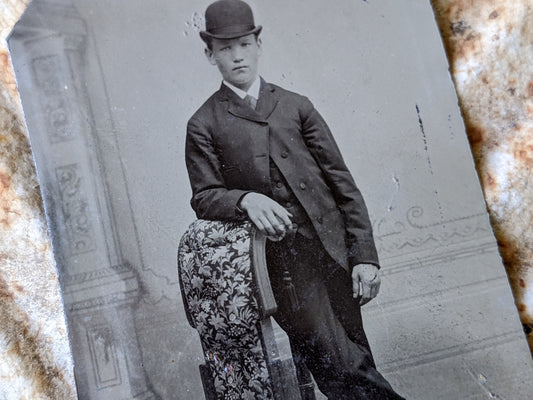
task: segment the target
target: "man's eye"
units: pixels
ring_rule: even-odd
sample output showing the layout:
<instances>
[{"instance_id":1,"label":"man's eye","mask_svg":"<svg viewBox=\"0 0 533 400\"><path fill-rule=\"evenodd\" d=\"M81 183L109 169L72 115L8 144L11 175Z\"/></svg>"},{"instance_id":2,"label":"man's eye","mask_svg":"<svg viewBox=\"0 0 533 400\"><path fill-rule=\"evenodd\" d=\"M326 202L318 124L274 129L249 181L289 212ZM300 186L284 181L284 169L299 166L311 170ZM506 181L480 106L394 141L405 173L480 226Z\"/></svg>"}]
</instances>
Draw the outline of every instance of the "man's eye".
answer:
<instances>
[{"instance_id":1,"label":"man's eye","mask_svg":"<svg viewBox=\"0 0 533 400\"><path fill-rule=\"evenodd\" d=\"M227 51L231 48L228 46L221 48L220 51Z\"/></svg>"}]
</instances>

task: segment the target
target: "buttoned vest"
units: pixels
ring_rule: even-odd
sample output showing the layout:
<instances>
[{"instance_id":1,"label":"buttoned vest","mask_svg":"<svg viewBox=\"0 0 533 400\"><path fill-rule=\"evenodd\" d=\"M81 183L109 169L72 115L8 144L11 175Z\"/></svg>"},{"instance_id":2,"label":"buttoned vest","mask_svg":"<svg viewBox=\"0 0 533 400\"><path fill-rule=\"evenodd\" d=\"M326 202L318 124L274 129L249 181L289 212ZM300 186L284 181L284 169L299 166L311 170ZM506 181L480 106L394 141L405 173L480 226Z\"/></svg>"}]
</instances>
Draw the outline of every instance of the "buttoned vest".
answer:
<instances>
[{"instance_id":1,"label":"buttoned vest","mask_svg":"<svg viewBox=\"0 0 533 400\"><path fill-rule=\"evenodd\" d=\"M297 225L297 232L310 239L316 236L316 234L311 222L305 211L288 185L285 179L272 159L270 157L270 182L272 198L289 211L292 215L291 221Z\"/></svg>"}]
</instances>

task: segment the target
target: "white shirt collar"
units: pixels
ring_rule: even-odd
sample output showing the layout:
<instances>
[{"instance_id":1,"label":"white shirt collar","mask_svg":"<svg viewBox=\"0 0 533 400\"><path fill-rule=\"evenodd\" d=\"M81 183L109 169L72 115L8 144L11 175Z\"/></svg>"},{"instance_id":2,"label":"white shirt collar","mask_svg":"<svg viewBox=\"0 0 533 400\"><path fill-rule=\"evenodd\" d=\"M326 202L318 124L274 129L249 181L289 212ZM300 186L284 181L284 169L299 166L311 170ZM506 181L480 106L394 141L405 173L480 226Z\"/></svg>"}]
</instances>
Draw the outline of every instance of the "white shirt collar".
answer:
<instances>
[{"instance_id":1,"label":"white shirt collar","mask_svg":"<svg viewBox=\"0 0 533 400\"><path fill-rule=\"evenodd\" d=\"M255 80L247 92L243 91L243 90L236 87L228 82L224 80L223 81L224 85L225 85L233 91L242 99L243 99L248 95L253 96L257 101L259 98L260 84L260 80L257 76Z\"/></svg>"}]
</instances>

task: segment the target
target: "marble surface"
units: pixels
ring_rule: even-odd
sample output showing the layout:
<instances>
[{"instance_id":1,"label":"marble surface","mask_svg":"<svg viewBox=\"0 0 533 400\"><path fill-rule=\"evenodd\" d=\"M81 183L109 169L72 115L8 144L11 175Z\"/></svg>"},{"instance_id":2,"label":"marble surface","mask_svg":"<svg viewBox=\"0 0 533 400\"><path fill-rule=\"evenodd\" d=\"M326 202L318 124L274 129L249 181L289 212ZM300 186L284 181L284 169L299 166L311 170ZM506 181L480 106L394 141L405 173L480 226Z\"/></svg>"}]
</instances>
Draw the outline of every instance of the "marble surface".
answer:
<instances>
[{"instance_id":1,"label":"marble surface","mask_svg":"<svg viewBox=\"0 0 533 400\"><path fill-rule=\"evenodd\" d=\"M530 172L533 156L533 3L529 0L509 1L502 0L480 1L452 0L432 0L433 5L446 48L473 154L502 257L507 270L519 312L531 347L533 343L533 292L530 287L533 283L533 208L533 178Z\"/></svg>"},{"instance_id":2,"label":"marble surface","mask_svg":"<svg viewBox=\"0 0 533 400\"><path fill-rule=\"evenodd\" d=\"M76 394L69 346L57 276L46 225L42 202L22 112L5 40L11 29L27 5L27 1L9 0L0 2L0 399L67 399L76 398Z\"/></svg>"},{"instance_id":3,"label":"marble surface","mask_svg":"<svg viewBox=\"0 0 533 400\"><path fill-rule=\"evenodd\" d=\"M531 264L533 244L531 177L529 171L533 155L533 49L533 2L529 0L490 0L486 1L432 0L436 17L443 36L473 152L502 256L508 272L522 321L527 331L533 327L533 294L528 289L533 281ZM46 226L43 209L24 122L5 42L6 37L28 2L13 0L1 0L0 5L0 326L0 397L7 399L72 399L76 395L59 287Z\"/></svg>"}]
</instances>

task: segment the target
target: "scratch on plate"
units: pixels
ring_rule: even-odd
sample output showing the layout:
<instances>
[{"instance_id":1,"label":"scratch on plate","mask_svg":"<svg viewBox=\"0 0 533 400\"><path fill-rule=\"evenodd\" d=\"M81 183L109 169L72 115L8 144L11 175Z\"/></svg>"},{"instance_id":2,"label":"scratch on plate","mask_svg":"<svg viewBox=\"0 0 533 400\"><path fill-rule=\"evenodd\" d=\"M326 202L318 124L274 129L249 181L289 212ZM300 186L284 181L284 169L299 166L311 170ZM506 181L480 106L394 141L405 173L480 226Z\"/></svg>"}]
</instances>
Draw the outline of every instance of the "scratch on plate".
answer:
<instances>
[{"instance_id":1,"label":"scratch on plate","mask_svg":"<svg viewBox=\"0 0 533 400\"><path fill-rule=\"evenodd\" d=\"M477 384L491 399L506 400L505 398L497 394L490 390L490 389L487 385L488 379L483 374L474 372L471 368L467 368L466 371Z\"/></svg>"}]
</instances>

